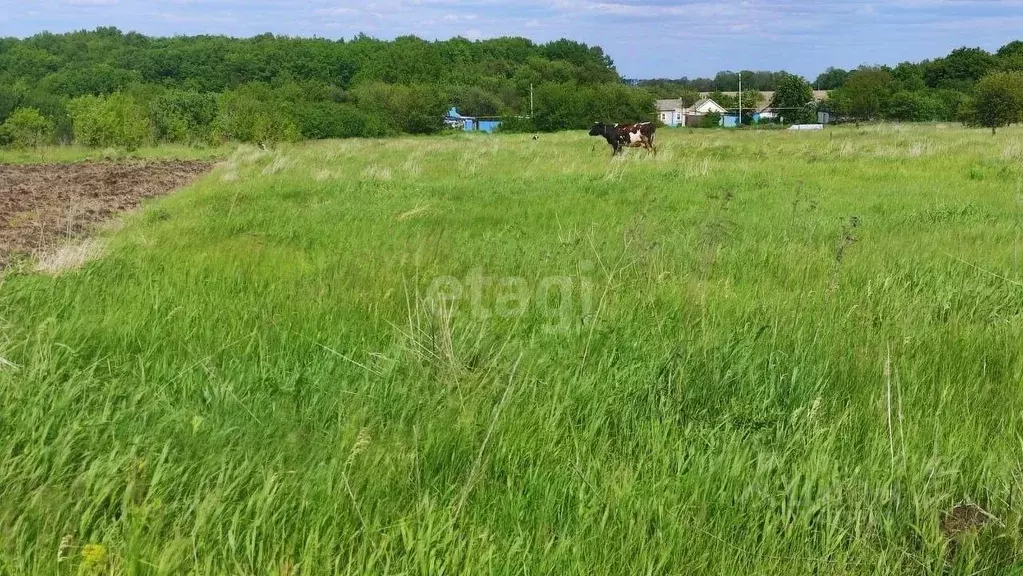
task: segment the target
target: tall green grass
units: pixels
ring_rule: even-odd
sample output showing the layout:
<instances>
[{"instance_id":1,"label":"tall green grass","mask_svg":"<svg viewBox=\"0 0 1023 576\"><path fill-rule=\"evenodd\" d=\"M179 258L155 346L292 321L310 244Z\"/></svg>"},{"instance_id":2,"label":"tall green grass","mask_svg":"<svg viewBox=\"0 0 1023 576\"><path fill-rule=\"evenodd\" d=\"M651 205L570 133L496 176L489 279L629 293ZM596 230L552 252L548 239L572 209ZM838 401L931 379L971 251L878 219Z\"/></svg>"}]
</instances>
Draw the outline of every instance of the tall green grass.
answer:
<instances>
[{"instance_id":1,"label":"tall green grass","mask_svg":"<svg viewBox=\"0 0 1023 576\"><path fill-rule=\"evenodd\" d=\"M209 176L129 217L102 258L61 276L9 275L0 296L0 574L280 574L1008 574L1020 563L1023 436L1023 279L1019 266L1023 194L1023 131L986 132L933 127L830 130L823 133L661 131L657 157L634 151L612 161L605 143L581 134L323 142L266 152L240 148ZM978 504L995 518L951 546L940 531L941 515L964 501ZM437 285L461 287L460 300Z\"/></svg>"}]
</instances>

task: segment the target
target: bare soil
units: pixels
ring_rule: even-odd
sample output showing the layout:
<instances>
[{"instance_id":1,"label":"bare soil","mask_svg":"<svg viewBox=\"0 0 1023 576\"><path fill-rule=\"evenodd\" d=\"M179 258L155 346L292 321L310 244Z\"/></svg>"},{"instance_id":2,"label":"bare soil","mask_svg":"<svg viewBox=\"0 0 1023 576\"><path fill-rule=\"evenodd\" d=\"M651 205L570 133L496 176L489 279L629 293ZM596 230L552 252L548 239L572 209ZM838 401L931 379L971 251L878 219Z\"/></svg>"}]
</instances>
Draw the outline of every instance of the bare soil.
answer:
<instances>
[{"instance_id":1,"label":"bare soil","mask_svg":"<svg viewBox=\"0 0 1023 576\"><path fill-rule=\"evenodd\" d=\"M0 271L20 255L38 255L69 239L86 235L99 223L117 213L137 207L143 199L164 195L187 184L212 169L214 163L197 161L153 161L124 163L98 162L44 165L0 165Z\"/></svg>"}]
</instances>

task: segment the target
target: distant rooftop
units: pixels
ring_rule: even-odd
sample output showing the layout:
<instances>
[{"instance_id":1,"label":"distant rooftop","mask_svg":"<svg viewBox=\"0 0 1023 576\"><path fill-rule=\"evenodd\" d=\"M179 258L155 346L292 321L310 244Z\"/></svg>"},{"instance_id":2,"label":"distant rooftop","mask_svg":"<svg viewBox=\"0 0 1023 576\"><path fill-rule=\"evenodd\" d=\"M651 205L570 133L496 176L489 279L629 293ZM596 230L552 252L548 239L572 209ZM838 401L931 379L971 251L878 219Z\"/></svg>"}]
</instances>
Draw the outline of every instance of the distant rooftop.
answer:
<instances>
[{"instance_id":1,"label":"distant rooftop","mask_svg":"<svg viewBox=\"0 0 1023 576\"><path fill-rule=\"evenodd\" d=\"M761 112L769 108L773 100L775 91L760 91L760 99L756 108L756 112ZM814 101L819 102L824 101L829 99L829 92L824 90L813 90L812 92ZM722 94L734 98L738 96L738 92L734 91L722 92ZM705 98L712 94L712 92L701 92L700 97Z\"/></svg>"}]
</instances>

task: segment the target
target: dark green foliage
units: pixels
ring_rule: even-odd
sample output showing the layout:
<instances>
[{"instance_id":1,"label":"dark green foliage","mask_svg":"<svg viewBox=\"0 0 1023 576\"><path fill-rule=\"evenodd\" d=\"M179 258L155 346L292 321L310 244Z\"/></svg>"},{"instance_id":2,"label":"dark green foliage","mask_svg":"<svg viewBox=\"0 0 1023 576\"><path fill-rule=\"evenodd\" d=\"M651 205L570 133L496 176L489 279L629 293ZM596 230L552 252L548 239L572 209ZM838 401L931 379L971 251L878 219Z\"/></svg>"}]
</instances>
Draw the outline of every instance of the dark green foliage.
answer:
<instances>
[{"instance_id":1,"label":"dark green foliage","mask_svg":"<svg viewBox=\"0 0 1023 576\"><path fill-rule=\"evenodd\" d=\"M443 126L443 117L448 107L448 103L441 91L434 86L426 84L400 85L385 84L378 82L357 87L353 92L357 99L359 108L369 115L379 118L391 133L424 134L439 131Z\"/></svg>"},{"instance_id":2,"label":"dark green foliage","mask_svg":"<svg viewBox=\"0 0 1023 576\"><path fill-rule=\"evenodd\" d=\"M22 90L16 89L15 87L0 83L0 125L20 106L22 98Z\"/></svg>"},{"instance_id":3,"label":"dark green foliage","mask_svg":"<svg viewBox=\"0 0 1023 576\"><path fill-rule=\"evenodd\" d=\"M65 132L67 103L76 97L122 94L146 110L153 135L159 141L201 142L215 135L247 140L368 136L434 132L443 128L442 117L449 106L457 106L463 114L478 116L513 116L529 114L529 89L556 83L584 87L586 96L600 99L567 106L562 98L552 116L572 114L570 125L577 127L598 113L635 117L652 112L635 110L650 98L645 92L614 105L607 103L608 91L589 87L617 85L612 97L626 92L610 58L600 48L564 39L541 45L520 37L473 41L462 38L434 42L411 36L384 41L361 35L349 41L279 37L267 34L245 39L212 36L153 38L109 28L65 34L41 34L22 40L5 38L0 46L0 123L17 107L33 106L57 124L58 136ZM84 117L85 134L93 135L91 123Z\"/></svg>"},{"instance_id":4,"label":"dark green foliage","mask_svg":"<svg viewBox=\"0 0 1023 576\"><path fill-rule=\"evenodd\" d=\"M718 113L709 113L704 116L701 120L700 128L716 128L720 126L722 121L722 115Z\"/></svg>"},{"instance_id":5,"label":"dark green foliage","mask_svg":"<svg viewBox=\"0 0 1023 576\"><path fill-rule=\"evenodd\" d=\"M210 138L212 125L218 114L218 102L215 94L194 92L181 90L169 90L154 98L149 104L149 111L156 138L162 141L175 142L203 142Z\"/></svg>"},{"instance_id":6,"label":"dark green foliage","mask_svg":"<svg viewBox=\"0 0 1023 576\"><path fill-rule=\"evenodd\" d=\"M517 117L503 117L497 131L505 133L522 133L535 131L535 127L531 118L523 117L519 116Z\"/></svg>"},{"instance_id":7,"label":"dark green foliage","mask_svg":"<svg viewBox=\"0 0 1023 576\"><path fill-rule=\"evenodd\" d=\"M499 96L482 88L475 86L452 86L446 91L447 101L457 108L462 115L471 116L494 116L499 115L505 106Z\"/></svg>"},{"instance_id":8,"label":"dark green foliage","mask_svg":"<svg viewBox=\"0 0 1023 576\"><path fill-rule=\"evenodd\" d=\"M118 69L108 64L104 63L98 65L79 68L65 68L48 76L41 82L41 86L46 92L57 95L72 98L85 95L102 95L120 91L143 80L139 71Z\"/></svg>"},{"instance_id":9,"label":"dark green foliage","mask_svg":"<svg viewBox=\"0 0 1023 576\"><path fill-rule=\"evenodd\" d=\"M1023 41L1016 40L1006 45L999 49L996 55L999 67L1003 70L1010 71L1023 71Z\"/></svg>"},{"instance_id":10,"label":"dark green foliage","mask_svg":"<svg viewBox=\"0 0 1023 576\"><path fill-rule=\"evenodd\" d=\"M862 67L851 73L837 94L842 103L842 112L858 120L871 120L879 117L895 87L895 80L887 69L875 67Z\"/></svg>"},{"instance_id":11,"label":"dark green foliage","mask_svg":"<svg viewBox=\"0 0 1023 576\"><path fill-rule=\"evenodd\" d=\"M939 90L931 92L939 107L936 119L942 121L954 121L958 119L960 110L968 99L968 95L955 90Z\"/></svg>"},{"instance_id":12,"label":"dark green foliage","mask_svg":"<svg viewBox=\"0 0 1023 576\"><path fill-rule=\"evenodd\" d=\"M978 83L975 96L973 122L978 125L992 128L993 133L999 127L1023 121L1023 72L998 72L985 77Z\"/></svg>"},{"instance_id":13,"label":"dark green foliage","mask_svg":"<svg viewBox=\"0 0 1023 576\"><path fill-rule=\"evenodd\" d=\"M215 122L215 131L220 138L237 140L244 142L271 143L298 140L301 136L299 129L285 108L286 102L280 100L272 89L264 83L251 83L226 92L219 97L219 114Z\"/></svg>"},{"instance_id":14,"label":"dark green foliage","mask_svg":"<svg viewBox=\"0 0 1023 576\"><path fill-rule=\"evenodd\" d=\"M38 110L31 108L19 108L12 113L0 127L0 144L9 145L22 148L37 147L47 143L52 139L54 128L53 122L42 115Z\"/></svg>"},{"instance_id":15,"label":"dark green foliage","mask_svg":"<svg viewBox=\"0 0 1023 576\"><path fill-rule=\"evenodd\" d=\"M996 68L997 62L994 56L980 48L967 48L963 47L955 50L946 57L929 63L924 72L924 79L928 87L936 88L955 89L963 91L967 91L983 77Z\"/></svg>"},{"instance_id":16,"label":"dark green foliage","mask_svg":"<svg viewBox=\"0 0 1023 576\"><path fill-rule=\"evenodd\" d=\"M898 121L919 122L930 121L940 119L943 103L934 96L925 92L912 92L905 89L894 94L888 102L885 113L887 118Z\"/></svg>"},{"instance_id":17,"label":"dark green foliage","mask_svg":"<svg viewBox=\"0 0 1023 576\"><path fill-rule=\"evenodd\" d=\"M17 108L33 108L53 123L55 140L68 143L73 135L69 104L81 96L105 97L119 92L119 105L129 102L145 111L146 141L204 142L219 136L257 140L425 134L441 130L443 113L453 105L466 115L512 118L536 114L529 122L511 121L507 130L584 128L597 119L620 122L651 119L654 98L680 98L689 106L705 91L728 110L739 107L737 99L721 93L736 91L742 76L744 111L760 105L758 91L777 91L777 104L789 109L802 106L808 85L783 71L724 71L711 78L641 81L630 87L622 82L610 57L601 48L563 39L541 45L524 38L426 40L408 35L388 42L361 35L349 40L305 39L264 35L243 39L215 36L152 38L110 27L64 34L43 33L26 39L0 39L0 124ZM816 79L815 88L833 91L832 100L819 108L858 119L889 118L953 120L969 112L964 103L982 77L998 70L1023 70L1023 42L1015 41L992 54L978 48L961 48L940 59L850 72L831 67ZM111 122L101 131L79 107L81 132L102 141L110 140ZM806 107L785 120L810 120L818 107ZM134 128L112 140L138 141L141 130ZM143 124L132 116L124 126Z\"/></svg>"},{"instance_id":18,"label":"dark green foliage","mask_svg":"<svg viewBox=\"0 0 1023 576\"><path fill-rule=\"evenodd\" d=\"M607 122L639 122L652 120L654 115L654 97L642 89L632 89L620 84L603 84L587 87L583 92L585 100L589 102L591 107L587 110L590 116L580 128L587 127L598 119Z\"/></svg>"},{"instance_id":19,"label":"dark green foliage","mask_svg":"<svg viewBox=\"0 0 1023 576\"><path fill-rule=\"evenodd\" d=\"M150 139L150 125L147 112L140 104L131 97L122 93L115 93L109 96L84 96L71 101L69 105L73 122L74 136L79 143L89 146L106 147L119 147L133 150L141 146Z\"/></svg>"},{"instance_id":20,"label":"dark green foliage","mask_svg":"<svg viewBox=\"0 0 1023 576\"><path fill-rule=\"evenodd\" d=\"M654 104L652 95L641 89L631 89L621 84L608 84L592 86L581 86L571 83L563 83L554 85L547 85L537 90L534 120L535 128L540 131L549 131L586 128L598 121L609 123L626 123L652 120Z\"/></svg>"},{"instance_id":21,"label":"dark green foliage","mask_svg":"<svg viewBox=\"0 0 1023 576\"><path fill-rule=\"evenodd\" d=\"M895 67L891 72L894 79L899 83L902 90L914 92L923 90L927 87L924 79L925 65L908 62L902 62Z\"/></svg>"},{"instance_id":22,"label":"dark green foliage","mask_svg":"<svg viewBox=\"0 0 1023 576\"><path fill-rule=\"evenodd\" d=\"M814 88L820 90L832 90L840 88L849 74L849 72L841 68L829 67L826 71L818 76L814 83Z\"/></svg>"},{"instance_id":23,"label":"dark green foliage","mask_svg":"<svg viewBox=\"0 0 1023 576\"><path fill-rule=\"evenodd\" d=\"M791 74L787 74L778 81L778 86L775 92L772 107L780 109L780 116L788 123L793 122L797 123L815 121L816 109L813 104L813 95L811 86L801 77Z\"/></svg>"},{"instance_id":24,"label":"dark green foliage","mask_svg":"<svg viewBox=\"0 0 1023 576\"><path fill-rule=\"evenodd\" d=\"M580 89L577 85L567 83L543 85L535 91L535 111L533 120L537 130L548 131L582 128L598 120L588 113L587 104Z\"/></svg>"},{"instance_id":25,"label":"dark green foliage","mask_svg":"<svg viewBox=\"0 0 1023 576\"><path fill-rule=\"evenodd\" d=\"M696 89L682 81L668 80L659 79L657 80L646 80L639 83L638 85L646 90L657 99L681 99L685 106L690 106L700 99L700 92Z\"/></svg>"},{"instance_id":26,"label":"dark green foliage","mask_svg":"<svg viewBox=\"0 0 1023 576\"><path fill-rule=\"evenodd\" d=\"M365 137L378 137L385 136L390 132L377 117L369 115L354 105L329 102L313 102L294 105L292 115L303 137L313 139Z\"/></svg>"},{"instance_id":27,"label":"dark green foliage","mask_svg":"<svg viewBox=\"0 0 1023 576\"><path fill-rule=\"evenodd\" d=\"M714 78L693 78L641 80L637 84L650 90L658 98L678 98L680 92L685 91L712 93L710 92L733 92L738 91L739 72L731 71L719 72ZM760 71L744 70L741 72L743 88L759 91L773 91L777 89L778 83L789 72L781 71ZM821 89L830 89L831 87L822 86Z\"/></svg>"}]
</instances>

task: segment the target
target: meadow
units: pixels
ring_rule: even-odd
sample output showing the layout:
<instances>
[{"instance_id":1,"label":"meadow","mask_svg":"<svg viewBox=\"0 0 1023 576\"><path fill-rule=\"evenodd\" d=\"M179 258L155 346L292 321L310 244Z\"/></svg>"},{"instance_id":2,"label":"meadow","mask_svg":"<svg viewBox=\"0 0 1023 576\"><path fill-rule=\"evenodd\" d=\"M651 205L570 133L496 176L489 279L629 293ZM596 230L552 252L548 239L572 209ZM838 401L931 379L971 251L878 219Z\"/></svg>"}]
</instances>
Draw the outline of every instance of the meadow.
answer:
<instances>
[{"instance_id":1,"label":"meadow","mask_svg":"<svg viewBox=\"0 0 1023 576\"><path fill-rule=\"evenodd\" d=\"M991 133L948 126L888 126L808 132L660 131L657 157L634 149L612 161L606 143L583 133L332 141L234 150L208 176L101 231L102 256L54 275L18 269L0 280L0 574L681 574L1007 574L1023 568L1023 274L1019 273L1023 210L1023 128Z\"/></svg>"}]
</instances>

